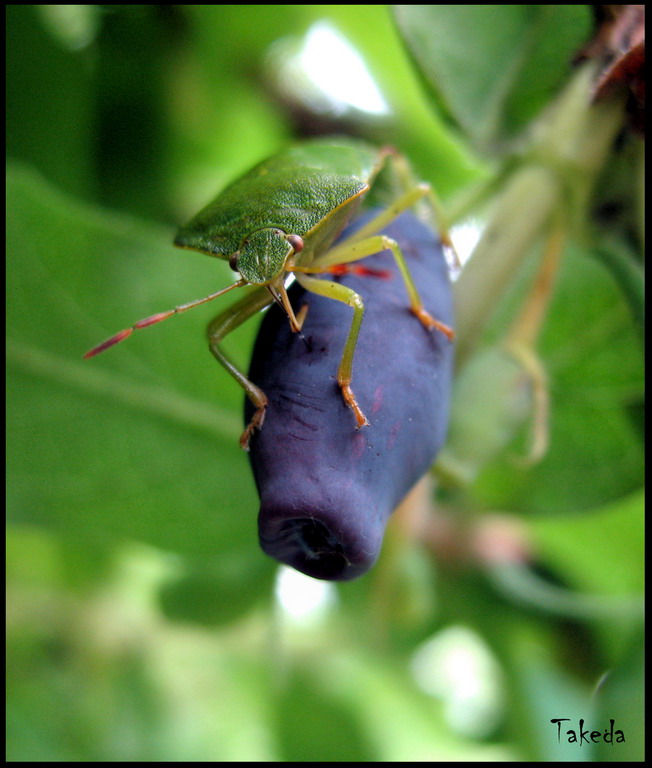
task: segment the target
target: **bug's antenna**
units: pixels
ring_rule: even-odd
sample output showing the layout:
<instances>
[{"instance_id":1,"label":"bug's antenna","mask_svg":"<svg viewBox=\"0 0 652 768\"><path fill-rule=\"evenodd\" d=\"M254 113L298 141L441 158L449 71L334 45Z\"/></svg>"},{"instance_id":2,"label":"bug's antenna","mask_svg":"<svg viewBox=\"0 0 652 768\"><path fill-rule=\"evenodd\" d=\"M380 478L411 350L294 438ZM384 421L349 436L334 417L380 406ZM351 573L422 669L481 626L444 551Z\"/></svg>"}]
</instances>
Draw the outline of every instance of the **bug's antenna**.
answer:
<instances>
[{"instance_id":1,"label":"bug's antenna","mask_svg":"<svg viewBox=\"0 0 652 768\"><path fill-rule=\"evenodd\" d=\"M119 343L130 336L135 330L147 327L163 321L174 315L208 302L235 288L245 286L246 282L243 278L233 284L217 292L203 298L180 305L170 310L156 314L141 320L136 323L131 327L121 331L84 354L84 359L90 358Z\"/></svg>"}]
</instances>

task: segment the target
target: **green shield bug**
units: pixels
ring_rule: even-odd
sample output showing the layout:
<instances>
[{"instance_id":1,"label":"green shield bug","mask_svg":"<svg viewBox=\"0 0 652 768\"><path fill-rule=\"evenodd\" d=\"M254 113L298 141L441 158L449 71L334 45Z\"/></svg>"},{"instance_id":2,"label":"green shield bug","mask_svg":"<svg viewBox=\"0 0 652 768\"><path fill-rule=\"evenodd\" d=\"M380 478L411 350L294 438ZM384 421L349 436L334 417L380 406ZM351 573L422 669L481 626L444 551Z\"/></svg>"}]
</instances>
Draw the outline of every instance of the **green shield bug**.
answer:
<instances>
[{"instance_id":1,"label":"green shield bug","mask_svg":"<svg viewBox=\"0 0 652 768\"><path fill-rule=\"evenodd\" d=\"M174 241L177 246L225 259L240 276L236 282L217 292L139 321L87 352L85 358L93 357L130 336L134 330L144 328L214 299L236 287L251 286L244 297L208 324L209 350L243 388L256 409L239 442L247 450L252 433L262 426L268 401L266 395L231 362L218 345L226 335L262 309L276 301L286 313L293 331L300 331L305 315L305 307L295 315L284 286L290 274L308 291L340 301L352 308L353 316L337 374L338 385L359 429L369 423L358 403L351 387L353 357L365 307L358 293L340 283L311 276L322 273L365 272L351 263L386 249L392 252L406 287L411 311L426 328L438 330L452 341L453 331L425 310L398 243L379 232L398 215L425 198L437 212L436 200L429 184L414 184L407 160L390 148L378 149L351 139L304 141L263 162L230 185L179 231ZM352 219L388 159L392 161L403 189L389 207L335 247L332 242Z\"/></svg>"}]
</instances>

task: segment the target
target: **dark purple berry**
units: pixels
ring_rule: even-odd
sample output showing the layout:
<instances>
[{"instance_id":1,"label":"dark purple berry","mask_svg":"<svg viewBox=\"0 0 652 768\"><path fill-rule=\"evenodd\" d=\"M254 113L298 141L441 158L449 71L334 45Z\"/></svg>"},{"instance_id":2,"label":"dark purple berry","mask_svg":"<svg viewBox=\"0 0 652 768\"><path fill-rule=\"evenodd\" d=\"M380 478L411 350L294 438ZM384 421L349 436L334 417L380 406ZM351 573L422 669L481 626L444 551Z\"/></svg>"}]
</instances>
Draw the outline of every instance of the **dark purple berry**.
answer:
<instances>
[{"instance_id":1,"label":"dark purple berry","mask_svg":"<svg viewBox=\"0 0 652 768\"><path fill-rule=\"evenodd\" d=\"M353 312L343 303L308 293L295 284L289 293L296 313L306 303L310 306L301 334L291 332L286 315L275 305L265 315L256 341L249 376L268 396L269 402L263 427L251 439L250 458L261 501L259 520L260 543L265 553L311 576L331 580L348 580L364 574L378 557L388 516L432 463L446 436L454 347L439 330L429 330L411 313L407 292L390 251L386 251L361 261L366 268L391 272L390 277L348 274L333 278L353 288L364 300L365 312L353 363L352 390L371 425L357 430L353 414L343 401L336 376ZM452 326L452 299L447 266L436 234L413 215L406 212L384 231L400 244L426 310L441 322ZM247 400L245 418L249 420L253 409Z\"/></svg>"}]
</instances>

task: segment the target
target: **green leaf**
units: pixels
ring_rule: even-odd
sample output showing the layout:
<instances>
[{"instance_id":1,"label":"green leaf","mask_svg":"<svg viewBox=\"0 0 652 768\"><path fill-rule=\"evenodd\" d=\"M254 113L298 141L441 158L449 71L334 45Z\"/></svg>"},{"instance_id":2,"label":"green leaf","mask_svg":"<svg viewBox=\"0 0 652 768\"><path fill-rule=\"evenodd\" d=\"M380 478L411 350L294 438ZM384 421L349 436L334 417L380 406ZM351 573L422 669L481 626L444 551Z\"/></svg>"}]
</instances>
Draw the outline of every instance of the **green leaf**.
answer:
<instances>
[{"instance_id":1,"label":"green leaf","mask_svg":"<svg viewBox=\"0 0 652 768\"><path fill-rule=\"evenodd\" d=\"M588 38L590 19L589 6L573 5L405 5L393 7L398 27L438 107L483 151L491 150L498 143L514 137L542 108L568 75L573 55Z\"/></svg>"},{"instance_id":2,"label":"green leaf","mask_svg":"<svg viewBox=\"0 0 652 768\"><path fill-rule=\"evenodd\" d=\"M643 523L644 517L643 492L641 492L599 509L577 516L542 518L529 521L529 526L534 535L538 553L544 563L581 590L610 595L634 596L643 592L644 560Z\"/></svg>"},{"instance_id":3,"label":"green leaf","mask_svg":"<svg viewBox=\"0 0 652 768\"><path fill-rule=\"evenodd\" d=\"M580 511L601 506L640 489L643 475L643 448L642 437L643 359L641 342L624 297L612 276L601 264L580 249L574 248L565 253L539 347L540 356L547 371L550 394L550 447L544 459L533 467L525 467L514 458L525 451L520 443L509 447L507 461L504 453L480 475L473 494L487 507L555 514Z\"/></svg>"},{"instance_id":4,"label":"green leaf","mask_svg":"<svg viewBox=\"0 0 652 768\"><path fill-rule=\"evenodd\" d=\"M228 283L231 273L221 262L171 249L172 233L120 215L103 213L64 197L29 170L13 169L8 177L8 337L9 341L8 412L9 519L39 524L73 534L79 541L133 538L173 551L219 557L221 552L239 552L258 559L256 524L257 500L245 454L238 447L242 394L209 355L202 335L209 315L199 310L161 325L156 332L137 333L127 343L97 359L82 361L82 353L111 333L149 314L206 294ZM246 364L246 355L232 346L241 364Z\"/></svg>"},{"instance_id":5,"label":"green leaf","mask_svg":"<svg viewBox=\"0 0 652 768\"><path fill-rule=\"evenodd\" d=\"M210 627L222 626L243 618L262 597L272 593L272 581L277 569L270 558L246 559L225 554L217 561L207 563L203 569L200 563L175 579L167 581L160 589L160 603L165 614L171 621L195 623Z\"/></svg>"},{"instance_id":6,"label":"green leaf","mask_svg":"<svg viewBox=\"0 0 652 768\"><path fill-rule=\"evenodd\" d=\"M96 187L92 162L93 108L94 104L93 79L84 51L64 47L43 23L45 14L40 5L7 5L7 50L6 151L8 156L32 164L51 181L70 193L88 194Z\"/></svg>"},{"instance_id":7,"label":"green leaf","mask_svg":"<svg viewBox=\"0 0 652 768\"><path fill-rule=\"evenodd\" d=\"M598 687L595 695L596 713L596 727L609 730L610 720L614 720L614 732L621 729L625 740L612 742L600 741L595 749L595 761L643 762L645 758L645 695L644 691L645 679L645 644L642 629L640 633L632 642L616 667L608 671Z\"/></svg>"},{"instance_id":8,"label":"green leaf","mask_svg":"<svg viewBox=\"0 0 652 768\"><path fill-rule=\"evenodd\" d=\"M344 705L326 688L317 684L312 675L296 669L276 698L274 710L278 720L278 738L283 762L327 761L332 762L367 762L376 760L378 756L369 739L365 737L361 724L352 716L351 707Z\"/></svg>"}]
</instances>

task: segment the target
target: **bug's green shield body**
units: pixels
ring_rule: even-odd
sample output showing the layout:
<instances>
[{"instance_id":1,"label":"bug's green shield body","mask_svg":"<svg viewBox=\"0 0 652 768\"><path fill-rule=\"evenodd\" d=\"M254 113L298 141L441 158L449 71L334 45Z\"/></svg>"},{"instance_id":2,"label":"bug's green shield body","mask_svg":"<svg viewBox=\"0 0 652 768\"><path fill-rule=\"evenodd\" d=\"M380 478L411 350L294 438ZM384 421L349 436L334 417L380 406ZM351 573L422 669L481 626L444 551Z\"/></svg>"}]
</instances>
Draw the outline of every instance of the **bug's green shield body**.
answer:
<instances>
[{"instance_id":1,"label":"bug's green shield body","mask_svg":"<svg viewBox=\"0 0 652 768\"><path fill-rule=\"evenodd\" d=\"M259 229L275 227L288 234L296 234L306 239L306 249L301 261L308 261L332 242L353 214L377 167L378 151L359 142L343 140L337 144L315 141L296 146L260 164L228 187L213 201L180 230L175 240L176 245L225 258L238 251L245 237Z\"/></svg>"}]
</instances>

